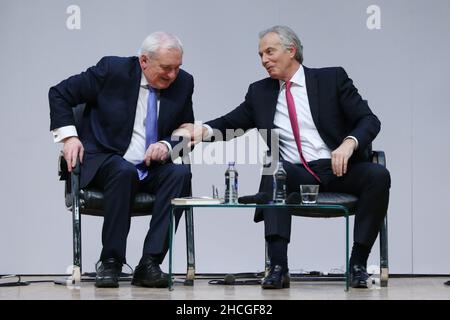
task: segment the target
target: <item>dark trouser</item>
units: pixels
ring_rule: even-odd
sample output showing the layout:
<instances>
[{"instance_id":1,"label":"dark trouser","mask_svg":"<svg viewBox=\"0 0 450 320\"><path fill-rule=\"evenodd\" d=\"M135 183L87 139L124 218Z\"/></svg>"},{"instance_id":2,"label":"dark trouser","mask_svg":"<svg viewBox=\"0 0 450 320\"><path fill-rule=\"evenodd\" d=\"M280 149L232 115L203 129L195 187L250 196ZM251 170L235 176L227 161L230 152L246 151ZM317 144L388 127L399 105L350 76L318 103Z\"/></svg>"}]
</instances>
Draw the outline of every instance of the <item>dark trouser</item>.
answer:
<instances>
[{"instance_id":1,"label":"dark trouser","mask_svg":"<svg viewBox=\"0 0 450 320\"><path fill-rule=\"evenodd\" d=\"M354 163L349 165L347 173L342 177L337 177L332 174L331 165L331 160L327 159L323 159L310 162L310 167L318 174L322 181L320 187L320 191L325 192L339 192L353 194L359 198L355 212L354 235L354 241L371 248L377 237L382 222L387 212L389 198L390 180L390 175L386 168L380 165L369 162ZM265 226L265 234L266 238L272 236L279 236L289 241L291 232L291 216L287 209L264 209L263 213ZM306 169L301 165L296 165L288 162L284 162L284 168L287 173L287 194L294 192L299 192L299 184L319 184ZM264 192L271 192L271 182L263 183ZM272 176L264 176L263 179L272 179Z\"/></svg>"},{"instance_id":2,"label":"dark trouser","mask_svg":"<svg viewBox=\"0 0 450 320\"><path fill-rule=\"evenodd\" d=\"M150 169L148 175L143 181L139 181L138 175L135 166L119 156L110 156L99 169L91 184L102 189L104 194L105 213L102 234L102 242L103 248L99 259L116 258L123 262L126 262L126 245L128 233L130 228L132 204L137 191L143 191L155 194L156 199L153 207L150 227L144 242L143 254L159 255L163 258L167 251L168 236L170 217L170 202L171 198L189 196L191 173L188 165L178 165L171 163L155 166ZM181 209L175 215L176 228L182 213Z\"/></svg>"}]
</instances>

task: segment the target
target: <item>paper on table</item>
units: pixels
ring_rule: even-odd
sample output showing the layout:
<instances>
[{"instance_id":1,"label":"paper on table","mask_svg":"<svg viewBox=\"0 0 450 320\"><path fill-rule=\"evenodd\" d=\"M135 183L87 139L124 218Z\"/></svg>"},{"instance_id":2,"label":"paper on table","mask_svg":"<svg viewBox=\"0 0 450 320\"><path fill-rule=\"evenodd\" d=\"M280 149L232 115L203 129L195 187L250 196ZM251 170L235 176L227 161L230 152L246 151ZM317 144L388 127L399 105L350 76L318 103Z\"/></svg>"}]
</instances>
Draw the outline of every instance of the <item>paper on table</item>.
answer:
<instances>
[{"instance_id":1,"label":"paper on table","mask_svg":"<svg viewBox=\"0 0 450 320\"><path fill-rule=\"evenodd\" d=\"M186 205L205 204L219 204L223 203L223 199L214 198L208 197L186 197L182 198L175 198L171 200L171 203L177 205Z\"/></svg>"}]
</instances>

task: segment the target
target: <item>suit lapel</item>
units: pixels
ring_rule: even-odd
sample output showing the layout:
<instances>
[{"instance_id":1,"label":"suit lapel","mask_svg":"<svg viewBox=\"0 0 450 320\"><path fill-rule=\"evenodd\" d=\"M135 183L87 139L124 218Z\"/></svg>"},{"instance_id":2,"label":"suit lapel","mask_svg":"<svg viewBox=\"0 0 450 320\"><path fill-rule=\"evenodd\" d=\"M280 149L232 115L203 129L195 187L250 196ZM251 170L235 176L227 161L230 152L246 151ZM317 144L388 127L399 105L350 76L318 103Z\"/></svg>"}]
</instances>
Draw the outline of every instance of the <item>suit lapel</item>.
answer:
<instances>
[{"instance_id":1,"label":"suit lapel","mask_svg":"<svg viewBox=\"0 0 450 320\"><path fill-rule=\"evenodd\" d=\"M266 116L262 118L262 124L260 128L267 129L267 137L263 136L267 145L271 151L272 147L272 129L275 128L274 121L279 92L279 81L277 80L271 79L263 93L265 94L261 94L261 98L265 100L261 104L264 108L265 112L262 114Z\"/></svg>"},{"instance_id":2,"label":"suit lapel","mask_svg":"<svg viewBox=\"0 0 450 320\"><path fill-rule=\"evenodd\" d=\"M317 75L310 68L304 67L306 87L311 112L315 126L319 129L319 109L318 88L318 82Z\"/></svg>"},{"instance_id":3,"label":"suit lapel","mask_svg":"<svg viewBox=\"0 0 450 320\"><path fill-rule=\"evenodd\" d=\"M130 91L129 110L130 110L127 124L129 125L129 142L131 140L136 112L139 95L142 71L138 59L136 58L134 67L130 69L129 75L130 79L129 84L130 82Z\"/></svg>"},{"instance_id":4,"label":"suit lapel","mask_svg":"<svg viewBox=\"0 0 450 320\"><path fill-rule=\"evenodd\" d=\"M263 128L267 128L270 129L274 128L274 117L275 115L278 98L279 92L279 81L277 80L271 79L265 96L265 104L267 112L265 113L267 116L265 119L264 123Z\"/></svg>"}]
</instances>

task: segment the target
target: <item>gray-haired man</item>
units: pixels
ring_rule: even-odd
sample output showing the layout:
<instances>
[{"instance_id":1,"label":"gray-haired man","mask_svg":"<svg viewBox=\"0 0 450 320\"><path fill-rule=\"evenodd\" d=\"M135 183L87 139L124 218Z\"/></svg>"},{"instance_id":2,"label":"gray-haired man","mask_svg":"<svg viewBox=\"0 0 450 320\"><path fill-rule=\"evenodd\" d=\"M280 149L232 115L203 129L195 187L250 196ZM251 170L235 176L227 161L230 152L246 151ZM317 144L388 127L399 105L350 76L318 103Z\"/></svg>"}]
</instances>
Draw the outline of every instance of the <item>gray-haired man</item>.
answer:
<instances>
[{"instance_id":1,"label":"gray-haired man","mask_svg":"<svg viewBox=\"0 0 450 320\"><path fill-rule=\"evenodd\" d=\"M104 57L94 66L82 73L68 78L50 89L49 96L51 116L51 128L56 142L64 142L63 151L70 172L75 165L77 157L81 160L81 187L94 186L104 190L105 212L102 234L102 250L96 280L96 287L117 287L122 266L126 261L126 243L130 225L130 212L137 190L143 190L156 194L150 227L144 242L142 257L135 271L132 283L139 286L164 287L168 286L168 278L159 267L166 254L169 223L170 198L188 196L190 188L191 172L187 165L176 165L170 161L169 153L177 143L170 138L173 131L183 123L194 121L192 106L193 77L181 69L183 51L181 43L175 36L165 32L155 32L144 40L138 57ZM82 127L75 129L72 108L86 102ZM177 225L182 212L177 212L176 219Z\"/></svg>"},{"instance_id":2,"label":"gray-haired man","mask_svg":"<svg viewBox=\"0 0 450 320\"><path fill-rule=\"evenodd\" d=\"M357 206L354 230L354 242L350 262L352 282L352 287L367 287L368 275L366 271L367 260L381 224L387 212L390 186L390 174L384 167L370 162L368 155L368 148L380 130L380 122L362 98L342 67L313 69L303 66L303 50L300 40L290 28L283 26L276 26L260 32L259 53L263 67L267 70L269 77L251 84L242 104L224 116L208 122L200 129L191 124L186 124L181 127L187 129L194 143L210 137L213 129L218 130L225 136L226 129L239 129L248 130L253 128L278 131L279 139L279 155L287 173L287 193L297 191L300 184L319 184L322 191L344 192L357 195L359 199ZM271 265L269 274L263 281L261 286L265 289L290 287L287 258L287 251L291 230L291 215L285 209L265 209L256 211L255 221L264 220L265 232ZM272 194L272 176L262 176L260 191Z\"/></svg>"}]
</instances>

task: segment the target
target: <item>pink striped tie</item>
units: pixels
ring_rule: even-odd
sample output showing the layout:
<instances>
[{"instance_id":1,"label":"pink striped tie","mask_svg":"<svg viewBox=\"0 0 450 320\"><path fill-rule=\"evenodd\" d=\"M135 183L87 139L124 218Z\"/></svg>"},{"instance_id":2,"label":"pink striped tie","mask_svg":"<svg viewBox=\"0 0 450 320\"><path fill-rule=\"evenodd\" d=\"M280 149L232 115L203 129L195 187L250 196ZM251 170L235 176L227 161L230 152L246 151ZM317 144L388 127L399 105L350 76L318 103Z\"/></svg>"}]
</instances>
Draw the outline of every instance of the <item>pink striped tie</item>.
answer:
<instances>
[{"instance_id":1,"label":"pink striped tie","mask_svg":"<svg viewBox=\"0 0 450 320\"><path fill-rule=\"evenodd\" d=\"M289 115L290 120L293 132L299 153L302 163L307 171L320 183L322 183L320 179L309 166L303 155L302 151L300 135L300 131L293 97L290 91L291 86L291 82L287 80L286 85L286 97Z\"/></svg>"}]
</instances>

